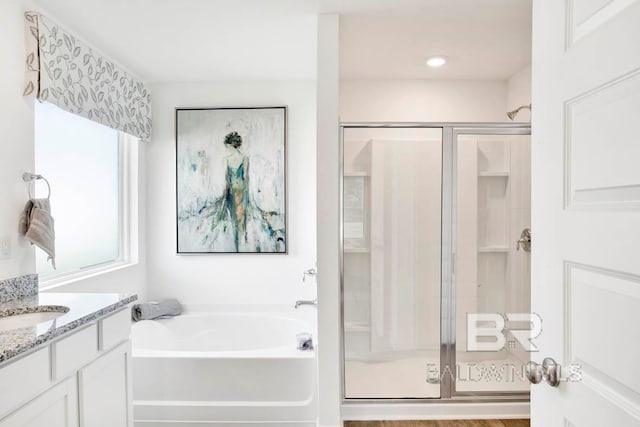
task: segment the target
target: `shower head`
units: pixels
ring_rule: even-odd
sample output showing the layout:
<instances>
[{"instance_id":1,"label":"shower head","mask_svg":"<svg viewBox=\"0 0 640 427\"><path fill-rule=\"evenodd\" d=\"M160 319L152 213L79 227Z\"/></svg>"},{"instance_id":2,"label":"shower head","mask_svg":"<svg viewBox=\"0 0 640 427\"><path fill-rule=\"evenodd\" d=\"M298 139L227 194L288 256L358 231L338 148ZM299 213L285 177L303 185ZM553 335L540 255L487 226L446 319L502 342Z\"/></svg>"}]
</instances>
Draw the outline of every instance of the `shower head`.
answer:
<instances>
[{"instance_id":1,"label":"shower head","mask_svg":"<svg viewBox=\"0 0 640 427\"><path fill-rule=\"evenodd\" d=\"M531 104L527 104L529 105L523 105L512 111L508 112L507 113L508 118L513 121L519 112L523 109L527 109L531 110Z\"/></svg>"}]
</instances>

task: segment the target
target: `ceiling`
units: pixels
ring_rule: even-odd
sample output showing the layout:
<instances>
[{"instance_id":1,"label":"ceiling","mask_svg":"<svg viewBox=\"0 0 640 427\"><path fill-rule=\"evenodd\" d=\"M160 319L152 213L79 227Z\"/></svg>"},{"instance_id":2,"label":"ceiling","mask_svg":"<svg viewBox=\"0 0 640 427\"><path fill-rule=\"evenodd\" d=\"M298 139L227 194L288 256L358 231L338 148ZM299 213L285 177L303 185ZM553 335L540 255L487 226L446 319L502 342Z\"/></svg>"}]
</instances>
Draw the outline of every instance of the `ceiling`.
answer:
<instances>
[{"instance_id":1,"label":"ceiling","mask_svg":"<svg viewBox=\"0 0 640 427\"><path fill-rule=\"evenodd\" d=\"M317 13L341 13L341 78L391 78L506 79L530 62L530 22L531 0L56 0L32 0L41 10L146 81L282 80L315 78L316 64ZM446 55L450 62L439 70L431 70L423 65L424 58L433 54Z\"/></svg>"},{"instance_id":2,"label":"ceiling","mask_svg":"<svg viewBox=\"0 0 640 427\"><path fill-rule=\"evenodd\" d=\"M514 0L434 1L424 0L425 6L410 15L348 15L341 18L340 27L340 57L341 79L507 79L530 63L531 53L531 0ZM431 56L445 56L448 62L440 68L425 67L425 60Z\"/></svg>"},{"instance_id":3,"label":"ceiling","mask_svg":"<svg viewBox=\"0 0 640 427\"><path fill-rule=\"evenodd\" d=\"M304 0L33 0L43 11L144 80L152 82L165 81L264 80L311 79L315 77L316 16Z\"/></svg>"}]
</instances>

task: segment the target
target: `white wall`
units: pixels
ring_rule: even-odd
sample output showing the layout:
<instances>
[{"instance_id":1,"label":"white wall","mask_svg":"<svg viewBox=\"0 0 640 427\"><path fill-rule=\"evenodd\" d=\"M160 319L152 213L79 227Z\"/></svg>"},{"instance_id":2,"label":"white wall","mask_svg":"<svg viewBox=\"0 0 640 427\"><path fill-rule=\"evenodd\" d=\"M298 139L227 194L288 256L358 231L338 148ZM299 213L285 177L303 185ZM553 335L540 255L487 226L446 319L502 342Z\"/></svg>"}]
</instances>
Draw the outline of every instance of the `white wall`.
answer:
<instances>
[{"instance_id":1,"label":"white wall","mask_svg":"<svg viewBox=\"0 0 640 427\"><path fill-rule=\"evenodd\" d=\"M11 242L11 255L9 259L0 260L0 280L35 272L35 254L26 241L18 236L17 227L19 215L27 199L27 189L21 178L23 172L33 170L34 162L33 141L34 137L33 120L33 99L23 97L24 43L23 14L25 7L25 1L1 1L0 6L0 77L0 151L0 238L7 236Z\"/></svg>"},{"instance_id":2,"label":"white wall","mask_svg":"<svg viewBox=\"0 0 640 427\"><path fill-rule=\"evenodd\" d=\"M340 121L411 121L502 122L506 120L507 83L502 81L428 80L341 80L340 85Z\"/></svg>"},{"instance_id":3,"label":"white wall","mask_svg":"<svg viewBox=\"0 0 640 427\"><path fill-rule=\"evenodd\" d=\"M302 271L314 266L316 261L315 234L316 215L315 192L315 85L313 81L265 81L259 82L194 83L164 83L152 85L154 134L147 152L147 272L149 296L153 298L176 297L184 303L193 305L234 304L293 304L298 299L315 297L315 285L302 283ZM288 255L266 254L219 254L177 255L176 250L175 159L175 107L230 107L234 106L288 106L287 171Z\"/></svg>"},{"instance_id":4,"label":"white wall","mask_svg":"<svg viewBox=\"0 0 640 427\"><path fill-rule=\"evenodd\" d=\"M507 83L507 110L509 111L513 110L522 105L527 105L531 103L531 65L529 65L510 77ZM514 121L519 122L529 122L531 119L531 111L522 109Z\"/></svg>"},{"instance_id":5,"label":"white wall","mask_svg":"<svg viewBox=\"0 0 640 427\"><path fill-rule=\"evenodd\" d=\"M339 19L338 15L319 15L318 22L317 98L317 160L318 170L317 193L318 215L317 229L318 243L318 327L319 405L319 426L341 426L340 395L341 385L340 298L339 221L339 103Z\"/></svg>"},{"instance_id":6,"label":"white wall","mask_svg":"<svg viewBox=\"0 0 640 427\"><path fill-rule=\"evenodd\" d=\"M39 10L29 1L23 0L0 1L0 88L0 134L2 138L0 145L0 237L9 236L11 240L11 258L0 261L0 280L36 272L35 261L35 249L17 231L18 217L27 200L27 187L20 177L24 171L34 171L34 125L33 98L22 96L24 64L24 22L23 13L27 10ZM70 285L56 288L56 291L82 291L131 292L144 293L144 245L141 245L138 264L117 271L78 281ZM141 199L139 203L142 215L144 211L144 145L140 145L139 153L141 168L137 191ZM142 242L144 238L144 224L137 224L138 240Z\"/></svg>"}]
</instances>

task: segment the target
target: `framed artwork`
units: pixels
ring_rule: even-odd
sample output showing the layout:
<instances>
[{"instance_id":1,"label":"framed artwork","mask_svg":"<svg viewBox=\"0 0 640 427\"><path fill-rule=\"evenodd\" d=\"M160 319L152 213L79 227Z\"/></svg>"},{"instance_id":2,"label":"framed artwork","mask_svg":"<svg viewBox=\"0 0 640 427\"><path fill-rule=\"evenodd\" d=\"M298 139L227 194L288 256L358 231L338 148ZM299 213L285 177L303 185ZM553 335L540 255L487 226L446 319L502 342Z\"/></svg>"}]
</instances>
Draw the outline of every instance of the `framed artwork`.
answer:
<instances>
[{"instance_id":1,"label":"framed artwork","mask_svg":"<svg viewBox=\"0 0 640 427\"><path fill-rule=\"evenodd\" d=\"M176 108L176 163L177 253L287 253L286 188L286 136L287 114L286 107L254 107L250 108Z\"/></svg>"}]
</instances>

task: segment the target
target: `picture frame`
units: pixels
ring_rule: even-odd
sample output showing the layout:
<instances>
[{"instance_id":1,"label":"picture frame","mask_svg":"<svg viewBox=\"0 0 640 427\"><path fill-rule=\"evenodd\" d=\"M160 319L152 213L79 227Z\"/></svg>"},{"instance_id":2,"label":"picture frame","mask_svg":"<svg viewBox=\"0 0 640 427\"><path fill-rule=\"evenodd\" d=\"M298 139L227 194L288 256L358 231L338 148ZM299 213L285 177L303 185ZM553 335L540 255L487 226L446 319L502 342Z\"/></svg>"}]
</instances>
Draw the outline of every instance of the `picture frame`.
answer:
<instances>
[{"instance_id":1,"label":"picture frame","mask_svg":"<svg viewBox=\"0 0 640 427\"><path fill-rule=\"evenodd\" d=\"M287 191L286 180L287 158L287 107L237 107L175 108L176 153L176 252L182 254L287 254Z\"/></svg>"}]
</instances>

